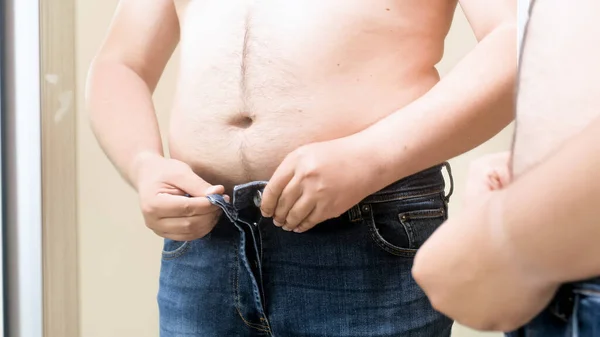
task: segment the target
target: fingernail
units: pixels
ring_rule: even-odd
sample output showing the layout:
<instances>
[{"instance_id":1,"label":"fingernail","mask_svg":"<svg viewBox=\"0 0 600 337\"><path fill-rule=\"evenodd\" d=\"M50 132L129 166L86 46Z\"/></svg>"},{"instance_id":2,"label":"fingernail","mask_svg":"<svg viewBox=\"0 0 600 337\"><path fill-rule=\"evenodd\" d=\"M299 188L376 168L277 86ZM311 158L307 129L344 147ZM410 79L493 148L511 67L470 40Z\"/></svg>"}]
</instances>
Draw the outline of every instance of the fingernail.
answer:
<instances>
[{"instance_id":1,"label":"fingernail","mask_svg":"<svg viewBox=\"0 0 600 337\"><path fill-rule=\"evenodd\" d=\"M282 226L280 223L274 220L273 222L275 226L280 227Z\"/></svg>"},{"instance_id":2,"label":"fingernail","mask_svg":"<svg viewBox=\"0 0 600 337\"><path fill-rule=\"evenodd\" d=\"M281 228L285 231L289 231L287 232L292 231L292 230L287 227L286 227Z\"/></svg>"},{"instance_id":3,"label":"fingernail","mask_svg":"<svg viewBox=\"0 0 600 337\"><path fill-rule=\"evenodd\" d=\"M296 233L301 233L301 230L298 228L297 228L292 231Z\"/></svg>"}]
</instances>

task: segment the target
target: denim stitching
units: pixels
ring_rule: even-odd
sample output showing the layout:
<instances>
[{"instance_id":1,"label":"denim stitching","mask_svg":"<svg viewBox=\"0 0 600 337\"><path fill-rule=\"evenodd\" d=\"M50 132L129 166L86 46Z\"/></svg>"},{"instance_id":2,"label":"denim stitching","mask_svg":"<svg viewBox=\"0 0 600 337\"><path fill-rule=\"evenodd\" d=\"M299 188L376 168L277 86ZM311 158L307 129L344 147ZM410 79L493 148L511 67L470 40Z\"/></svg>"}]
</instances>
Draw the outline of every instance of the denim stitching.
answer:
<instances>
[{"instance_id":1,"label":"denim stitching","mask_svg":"<svg viewBox=\"0 0 600 337\"><path fill-rule=\"evenodd\" d=\"M434 218L443 217L445 212L444 208L442 207L438 209L433 209L417 210L400 213L398 215L401 221L402 221L402 216L406 216L406 220L415 219L415 220L430 219Z\"/></svg>"},{"instance_id":2,"label":"denim stitching","mask_svg":"<svg viewBox=\"0 0 600 337\"><path fill-rule=\"evenodd\" d=\"M240 269L240 262L244 262L240 260L241 251L239 246L235 244L236 250L236 264L237 274L235 290L236 296L235 301L236 299L236 304L234 306L240 317L245 324L250 327L265 333L270 333L269 327L256 324L250 322L245 319L240 309L241 305L241 300L239 295L240 293L239 289L239 285L240 275L239 277ZM241 227L237 227L240 231L240 236L245 235L245 233ZM243 268L248 269L245 263L243 263ZM251 268L250 272L251 274Z\"/></svg>"},{"instance_id":3,"label":"denim stitching","mask_svg":"<svg viewBox=\"0 0 600 337\"><path fill-rule=\"evenodd\" d=\"M239 307L241 306L239 292L239 278L240 280L239 274L240 270L239 265L239 250L237 245L234 245L235 249L236 262L235 267L236 271L234 274L235 283L234 292L234 298L235 304L234 306L240 317L247 326L254 328L261 331L269 332L265 330L260 330L264 327L258 325L253 327L254 324L247 321L243 316L241 312Z\"/></svg>"},{"instance_id":4,"label":"denim stitching","mask_svg":"<svg viewBox=\"0 0 600 337\"><path fill-rule=\"evenodd\" d=\"M400 223L406 232L408 237L409 244L409 248L415 247L414 246L414 234L413 227L409 224L408 224L406 220L408 220L407 218L403 220L404 217L406 213L402 213L397 215Z\"/></svg>"},{"instance_id":5,"label":"denim stitching","mask_svg":"<svg viewBox=\"0 0 600 337\"><path fill-rule=\"evenodd\" d=\"M260 254L261 268L262 270L263 258L264 254L263 253L263 245L264 247L263 240L263 234L266 234L266 232L264 233L262 233L260 228L259 226L258 231L260 239ZM261 219L260 218L259 223L263 220L262 216Z\"/></svg>"},{"instance_id":6,"label":"denim stitching","mask_svg":"<svg viewBox=\"0 0 600 337\"><path fill-rule=\"evenodd\" d=\"M180 257L184 255L189 250L191 246L191 242L189 241L185 241L180 247L173 251L168 252L166 251L162 251L162 256L163 260L172 260Z\"/></svg>"},{"instance_id":7,"label":"denim stitching","mask_svg":"<svg viewBox=\"0 0 600 337\"><path fill-rule=\"evenodd\" d=\"M240 306L241 306L239 295L239 275L240 271L239 264L239 258L238 256L239 252L238 245L234 244L235 253L234 278L234 305L236 309Z\"/></svg>"},{"instance_id":8,"label":"denim stitching","mask_svg":"<svg viewBox=\"0 0 600 337\"><path fill-rule=\"evenodd\" d=\"M414 235L415 237L414 229L409 220L415 220L432 219L444 216L445 212L444 208L443 208L428 210L418 210L399 213L398 216L399 221L407 233L409 241L409 247L414 247L415 244ZM386 241L383 237L381 238ZM416 249L412 248L410 249Z\"/></svg>"},{"instance_id":9,"label":"denim stitching","mask_svg":"<svg viewBox=\"0 0 600 337\"><path fill-rule=\"evenodd\" d=\"M370 222L367 222L373 241L381 248L385 251L391 254L402 257L407 258L412 258L416 255L417 249L412 249L400 248L393 246L383 239L376 228L374 218L371 212L370 218Z\"/></svg>"},{"instance_id":10,"label":"denim stitching","mask_svg":"<svg viewBox=\"0 0 600 337\"><path fill-rule=\"evenodd\" d=\"M363 200L363 203L373 204L377 203L381 203L395 201L399 201L416 198L424 197L438 194L444 191L438 187L434 189L426 189L420 188L417 192L394 192L387 194L377 195L373 195L368 197Z\"/></svg>"},{"instance_id":11,"label":"denim stitching","mask_svg":"<svg viewBox=\"0 0 600 337\"><path fill-rule=\"evenodd\" d=\"M239 316L245 324L249 327L263 332L270 333L267 326L260 325L249 322L244 318L240 310L236 306L236 309L238 313Z\"/></svg>"}]
</instances>

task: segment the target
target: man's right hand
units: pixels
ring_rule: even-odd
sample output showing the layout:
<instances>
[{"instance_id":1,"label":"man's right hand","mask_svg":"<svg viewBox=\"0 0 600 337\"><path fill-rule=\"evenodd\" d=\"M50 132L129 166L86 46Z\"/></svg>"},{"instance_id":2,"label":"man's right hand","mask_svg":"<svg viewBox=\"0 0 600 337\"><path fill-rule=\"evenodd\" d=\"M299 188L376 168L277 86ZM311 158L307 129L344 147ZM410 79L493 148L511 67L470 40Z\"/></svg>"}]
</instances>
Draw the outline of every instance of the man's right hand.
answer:
<instances>
[{"instance_id":1,"label":"man's right hand","mask_svg":"<svg viewBox=\"0 0 600 337\"><path fill-rule=\"evenodd\" d=\"M221 213L220 208L211 204L205 195L212 194L224 194L224 187L219 185L215 186L211 185L196 175L188 165L178 160L168 159L158 155L151 155L138 162L136 185L139 194L141 207L146 225L159 236L177 241L189 241L204 237L213 229L217 222Z\"/></svg>"}]
</instances>

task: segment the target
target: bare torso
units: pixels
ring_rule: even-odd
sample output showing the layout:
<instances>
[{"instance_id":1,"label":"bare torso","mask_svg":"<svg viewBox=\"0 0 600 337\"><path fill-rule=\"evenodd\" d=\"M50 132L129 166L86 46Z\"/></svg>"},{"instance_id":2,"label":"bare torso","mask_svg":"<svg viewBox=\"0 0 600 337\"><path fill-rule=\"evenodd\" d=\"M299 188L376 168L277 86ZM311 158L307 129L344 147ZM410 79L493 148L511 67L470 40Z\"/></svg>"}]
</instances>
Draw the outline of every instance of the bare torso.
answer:
<instances>
[{"instance_id":1,"label":"bare torso","mask_svg":"<svg viewBox=\"0 0 600 337\"><path fill-rule=\"evenodd\" d=\"M395 1L334 0L330 1L308 0L236 0L228 1L206 0L175 0L181 27L179 82L170 124L169 145L171 156L186 162L206 181L228 187L251 180L267 180L287 154L303 144L337 138L356 133L411 102L429 90L439 79L435 66L442 56L445 36L449 30L457 0L417 0Z\"/></svg>"},{"instance_id":2,"label":"bare torso","mask_svg":"<svg viewBox=\"0 0 600 337\"><path fill-rule=\"evenodd\" d=\"M563 143L577 134L600 115L600 107L593 103L597 101L597 79L581 64L596 64L600 58L600 48L597 43L597 37L600 32L597 15L600 10L600 3L593 0L580 1L576 4L558 0L537 1L530 21L523 52L517 107L517 127L514 152L513 166L515 177L531 168L558 149Z\"/></svg>"}]
</instances>

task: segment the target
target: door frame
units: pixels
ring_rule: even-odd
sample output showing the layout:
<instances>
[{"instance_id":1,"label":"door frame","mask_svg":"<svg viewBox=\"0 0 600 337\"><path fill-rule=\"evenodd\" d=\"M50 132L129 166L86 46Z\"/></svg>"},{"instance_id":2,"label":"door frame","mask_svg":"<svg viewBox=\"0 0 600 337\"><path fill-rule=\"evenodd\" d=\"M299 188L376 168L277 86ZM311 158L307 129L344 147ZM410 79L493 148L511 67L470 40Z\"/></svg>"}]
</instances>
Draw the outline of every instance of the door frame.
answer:
<instances>
[{"instance_id":1,"label":"door frame","mask_svg":"<svg viewBox=\"0 0 600 337\"><path fill-rule=\"evenodd\" d=\"M42 223L44 315L44 337L79 337L78 231L77 210L77 167L76 163L77 143L77 123L76 95L77 89L76 66L76 23L75 0L38 0L40 8L40 61L41 115L42 219Z\"/></svg>"},{"instance_id":2,"label":"door frame","mask_svg":"<svg viewBox=\"0 0 600 337\"><path fill-rule=\"evenodd\" d=\"M7 0L3 3L5 7L4 76L3 147L4 213L5 289L6 336L11 337L30 336L35 337L42 336L43 315L42 310L42 286L41 167L40 99L39 80L40 76L39 61L39 5L37 0Z\"/></svg>"}]
</instances>

